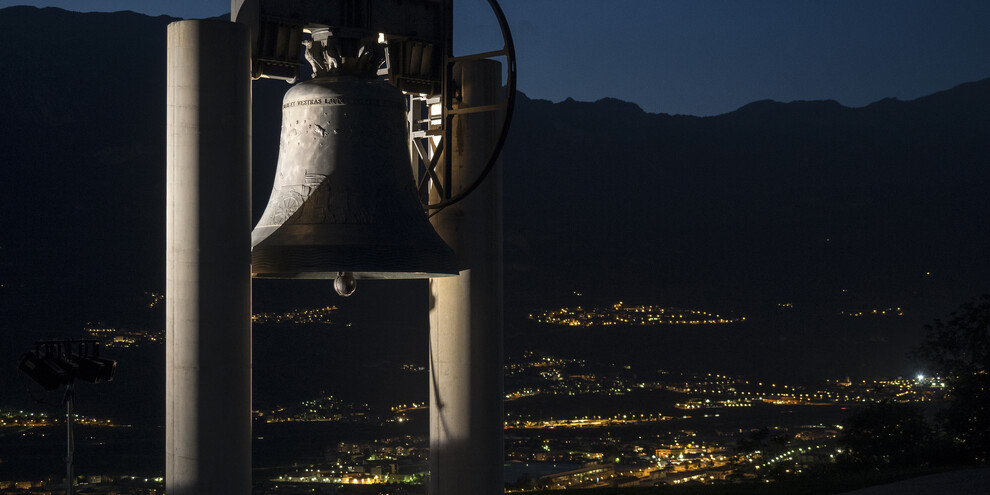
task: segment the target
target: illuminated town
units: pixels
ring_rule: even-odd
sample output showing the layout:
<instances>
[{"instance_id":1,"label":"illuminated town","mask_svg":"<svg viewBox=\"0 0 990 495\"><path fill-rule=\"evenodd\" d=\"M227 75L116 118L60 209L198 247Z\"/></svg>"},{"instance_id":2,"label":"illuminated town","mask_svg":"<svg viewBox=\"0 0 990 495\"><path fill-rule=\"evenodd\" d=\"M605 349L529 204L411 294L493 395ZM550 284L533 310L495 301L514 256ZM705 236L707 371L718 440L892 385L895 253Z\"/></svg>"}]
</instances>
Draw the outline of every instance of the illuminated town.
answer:
<instances>
[{"instance_id":1,"label":"illuminated town","mask_svg":"<svg viewBox=\"0 0 990 495\"><path fill-rule=\"evenodd\" d=\"M507 493L572 488L672 485L772 479L813 466L831 463L842 453L837 441L843 411L882 401L921 404L946 400L946 384L938 377L920 375L910 378L870 379L842 377L811 384L756 380L728 373L649 369L620 362L602 362L528 349L505 357L505 464ZM306 493L327 485L362 487L370 493L390 493L389 487L421 488L429 473L429 450L426 435L428 401L408 400L376 406L338 394L316 392L304 399L253 410L256 449L283 441L290 429L360 431L362 437L325 446L319 458L307 457L257 470L255 486L264 493ZM623 326L728 324L746 320L699 311L656 306L628 306L621 302L604 309L567 308L529 315L535 323L569 326ZM64 416L42 411L0 410L0 434L8 438L59 440L64 434ZM80 487L111 487L119 494L163 494L161 472L82 472L77 478ZM83 328L85 336L103 339L105 347L125 349L161 344L165 339L162 331L138 331L91 323ZM256 325L334 324L335 305L253 315ZM113 443L102 432L134 429L111 418L93 418L76 413L75 422L94 443ZM0 493L48 493L65 481L56 476L46 479L0 479ZM412 361L387 364L390 373L408 374L425 379L428 368ZM902 316L900 307L841 316ZM147 292L149 310L160 306L163 297ZM793 309L792 303L781 303L780 309Z\"/></svg>"},{"instance_id":2,"label":"illuminated town","mask_svg":"<svg viewBox=\"0 0 990 495\"><path fill-rule=\"evenodd\" d=\"M604 365L532 351L506 359L505 448L508 492L586 487L674 485L693 481L704 483L763 479L770 473L798 472L811 465L833 462L840 450L835 441L841 428L836 421L754 425L747 412L786 418L800 409L803 417L814 417L818 409L833 417L838 409L883 401L919 403L944 399L945 384L936 377L852 381L847 378L826 381L816 386L756 381L724 374L659 371L640 373L623 364ZM287 468L265 468L260 486L267 493L295 493L326 485L421 486L428 475L428 444L423 434L386 434L402 427L422 428L427 420L425 402L404 402L383 409L329 395L318 395L313 398L254 412L258 442L265 442L290 424L380 429L384 435L364 441L339 442L318 461L294 462ZM58 436L59 417L26 411L7 411L0 414L2 429L27 435ZM118 474L80 475L81 484L113 484L121 494L162 493L156 473ZM0 493L48 493L45 487L58 484L55 480L0 480ZM561 397L583 396L589 414L557 413L552 407ZM76 422L93 430L117 426L112 420L77 417ZM423 367L407 363L395 366L401 371L426 374ZM773 445L751 441L761 435L775 439ZM610 405L626 396L632 400L625 406Z\"/></svg>"},{"instance_id":3,"label":"illuminated town","mask_svg":"<svg viewBox=\"0 0 990 495\"><path fill-rule=\"evenodd\" d=\"M8 411L0 410L0 428L10 428L24 431L31 428L42 428L50 426L65 424L65 418L61 416L55 416L42 412L26 412L22 410L16 411ZM73 414L73 422L77 425L86 426L109 427L127 427L130 425L120 425L114 423L109 419L96 418Z\"/></svg>"},{"instance_id":4,"label":"illuminated town","mask_svg":"<svg viewBox=\"0 0 990 495\"><path fill-rule=\"evenodd\" d=\"M293 310L281 313L259 313L252 315L252 322L255 324L260 324L281 323L285 322L297 324L307 324L311 323L328 324L334 324L330 317L333 312L337 311L337 307L328 305L320 308L305 309Z\"/></svg>"},{"instance_id":5,"label":"illuminated town","mask_svg":"<svg viewBox=\"0 0 990 495\"><path fill-rule=\"evenodd\" d=\"M840 311L839 314L843 316L852 317L896 317L905 316L901 307L888 307L887 308L867 310L865 311Z\"/></svg>"},{"instance_id":6,"label":"illuminated town","mask_svg":"<svg viewBox=\"0 0 990 495\"><path fill-rule=\"evenodd\" d=\"M92 338L101 339L105 347L125 348L154 343L164 343L164 331L140 329L124 328L96 323L88 323L83 329L85 336ZM324 307L303 309L295 309L278 313L257 313L252 315L252 323L260 325L284 323L303 324L321 324L328 325L337 323L331 320L331 315L339 308L329 305ZM145 293L153 299L148 305L148 309L152 309L158 306L163 300L164 296L154 293Z\"/></svg>"},{"instance_id":7,"label":"illuminated town","mask_svg":"<svg viewBox=\"0 0 990 495\"><path fill-rule=\"evenodd\" d=\"M580 306L530 314L529 318L538 322L559 325L582 327L620 325L675 325L679 324L694 325L723 324L745 321L745 317L724 316L703 311L651 305L628 306L621 301L609 307L587 309Z\"/></svg>"}]
</instances>

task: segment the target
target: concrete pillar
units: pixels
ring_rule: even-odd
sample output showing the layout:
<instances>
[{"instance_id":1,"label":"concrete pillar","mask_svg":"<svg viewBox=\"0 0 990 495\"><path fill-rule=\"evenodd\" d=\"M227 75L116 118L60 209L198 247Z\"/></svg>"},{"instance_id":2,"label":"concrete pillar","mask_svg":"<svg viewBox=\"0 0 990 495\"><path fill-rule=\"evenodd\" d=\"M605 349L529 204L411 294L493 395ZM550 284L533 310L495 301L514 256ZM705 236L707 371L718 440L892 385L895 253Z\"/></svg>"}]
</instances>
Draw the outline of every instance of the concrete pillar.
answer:
<instances>
[{"instance_id":1,"label":"concrete pillar","mask_svg":"<svg viewBox=\"0 0 990 495\"><path fill-rule=\"evenodd\" d=\"M251 261L250 152L251 92L248 36L246 26L225 21L174 21L167 30L166 376L166 488L168 495L242 495L251 493Z\"/></svg>"},{"instance_id":2,"label":"concrete pillar","mask_svg":"<svg viewBox=\"0 0 990 495\"><path fill-rule=\"evenodd\" d=\"M504 493L503 466L503 397L502 183L500 167L496 166L481 186L463 200L443 210L432 219L437 231L454 250L461 270L459 276L431 279L430 340L430 493L434 495L484 495ZM502 117L496 112L480 112L455 116L453 122L453 148L448 163L453 163L454 195L469 186L486 165ZM499 102L501 94L501 64L490 59L456 64L455 77L461 88L464 108Z\"/></svg>"}]
</instances>

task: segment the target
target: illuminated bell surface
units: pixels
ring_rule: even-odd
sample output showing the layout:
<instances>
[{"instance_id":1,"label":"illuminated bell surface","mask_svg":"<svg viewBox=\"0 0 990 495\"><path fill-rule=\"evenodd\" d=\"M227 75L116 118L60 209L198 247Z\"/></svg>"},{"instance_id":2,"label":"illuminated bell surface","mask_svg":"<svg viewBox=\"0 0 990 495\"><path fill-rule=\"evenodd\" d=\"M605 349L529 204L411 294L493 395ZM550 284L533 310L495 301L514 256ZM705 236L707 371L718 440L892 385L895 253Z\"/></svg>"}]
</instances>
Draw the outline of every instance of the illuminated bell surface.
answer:
<instances>
[{"instance_id":1,"label":"illuminated bell surface","mask_svg":"<svg viewBox=\"0 0 990 495\"><path fill-rule=\"evenodd\" d=\"M263 278L302 278L333 279L344 271L359 279L425 278L458 274L454 254L432 228L417 196L409 160L405 100L399 90L375 78L352 76L324 76L292 86L284 97L279 157L272 194L264 213L252 233L252 275Z\"/></svg>"}]
</instances>

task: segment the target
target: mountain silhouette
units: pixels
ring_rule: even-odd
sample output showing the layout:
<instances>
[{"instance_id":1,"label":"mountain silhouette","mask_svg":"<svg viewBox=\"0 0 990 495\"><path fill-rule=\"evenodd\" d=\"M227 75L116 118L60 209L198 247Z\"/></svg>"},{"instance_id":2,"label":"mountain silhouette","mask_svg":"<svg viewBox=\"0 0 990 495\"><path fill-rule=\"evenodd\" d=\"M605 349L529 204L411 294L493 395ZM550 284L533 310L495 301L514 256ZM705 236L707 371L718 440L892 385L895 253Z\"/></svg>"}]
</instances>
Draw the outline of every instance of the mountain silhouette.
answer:
<instances>
[{"instance_id":1,"label":"mountain silhouette","mask_svg":"<svg viewBox=\"0 0 990 495\"><path fill-rule=\"evenodd\" d=\"M606 286L611 293L631 283L688 298L751 301L761 299L818 300L856 288L865 299L903 298L925 286L950 299L968 298L967 292L978 291L988 266L979 251L987 248L987 202L980 190L988 181L990 119L984 113L990 106L990 80L983 80L909 102L886 100L861 108L846 108L833 101L754 102L728 114L704 118L644 113L636 106L607 99L592 103L566 101L557 104L523 98L505 153L507 232L524 232L528 246L544 246L532 253L543 267L553 265L587 287ZM920 278L929 271L943 276L935 286ZM580 253L581 264L567 253ZM582 266L578 274L564 267Z\"/></svg>"},{"instance_id":2,"label":"mountain silhouette","mask_svg":"<svg viewBox=\"0 0 990 495\"><path fill-rule=\"evenodd\" d=\"M596 302L622 300L770 314L782 301L813 309L807 321L851 307L903 306L911 310L913 328L987 289L990 245L990 82L988 78L910 101L887 99L856 109L831 101L755 102L723 115L704 117L647 113L634 104L610 98L592 102L538 100L519 95L511 133L503 151L507 331L511 336L532 309L569 303L575 291ZM75 13L53 8L13 7L0 10L0 123L0 185L0 315L5 335L26 335L50 328L75 328L100 314L123 314L134 295L164 287L165 109L165 26L175 19L130 13ZM254 82L254 219L266 204L274 176L284 81Z\"/></svg>"}]
</instances>

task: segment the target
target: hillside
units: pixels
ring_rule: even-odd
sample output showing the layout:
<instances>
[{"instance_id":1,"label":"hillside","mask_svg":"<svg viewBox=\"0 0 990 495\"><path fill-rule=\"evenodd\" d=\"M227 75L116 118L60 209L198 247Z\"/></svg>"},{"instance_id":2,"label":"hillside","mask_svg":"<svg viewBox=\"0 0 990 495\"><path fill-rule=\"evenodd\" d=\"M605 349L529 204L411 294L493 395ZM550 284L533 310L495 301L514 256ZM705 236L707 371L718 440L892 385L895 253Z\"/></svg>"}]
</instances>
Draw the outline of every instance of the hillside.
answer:
<instances>
[{"instance_id":1,"label":"hillside","mask_svg":"<svg viewBox=\"0 0 990 495\"><path fill-rule=\"evenodd\" d=\"M520 94L512 131L504 151L507 326L510 348L529 344L525 316L531 309L572 303L574 291L583 292L587 304L626 301L687 306L763 317L765 336L826 332L846 324L832 319L841 309L905 306L907 317L896 324L867 328L877 339L864 356L883 346L890 360L911 345L921 325L990 287L990 194L990 82L988 78L911 101L883 100L861 108L848 108L832 101L754 102L728 114L705 118L646 113L634 104L611 99L592 102L534 100ZM133 300L145 290L162 290L164 259L165 26L172 19L127 13L76 13L50 8L10 7L0 12L0 108L3 113L0 158L0 313L0 331L14 343L9 360L36 336L75 332L86 320L127 321ZM268 199L276 158L283 82L261 81L254 84L254 171L255 219ZM792 303L804 311L796 316L778 317L779 303ZM333 300L332 304L373 307L371 302ZM311 301L331 297L310 292L299 296ZM275 300L256 296L256 306L275 305Z\"/></svg>"}]
</instances>

